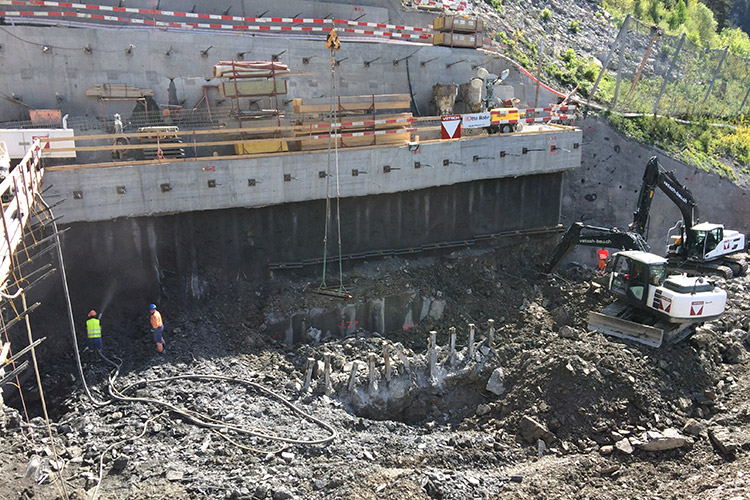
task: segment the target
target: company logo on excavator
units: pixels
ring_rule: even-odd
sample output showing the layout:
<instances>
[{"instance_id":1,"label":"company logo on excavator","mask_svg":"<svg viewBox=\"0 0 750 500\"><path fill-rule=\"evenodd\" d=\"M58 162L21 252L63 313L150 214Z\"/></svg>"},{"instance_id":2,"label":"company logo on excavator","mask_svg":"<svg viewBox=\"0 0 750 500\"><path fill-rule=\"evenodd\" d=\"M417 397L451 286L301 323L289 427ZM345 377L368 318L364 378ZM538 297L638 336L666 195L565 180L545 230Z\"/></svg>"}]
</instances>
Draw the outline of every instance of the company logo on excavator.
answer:
<instances>
[{"instance_id":1,"label":"company logo on excavator","mask_svg":"<svg viewBox=\"0 0 750 500\"><path fill-rule=\"evenodd\" d=\"M703 314L704 306L704 301L693 301L691 304L690 312L690 316L700 316Z\"/></svg>"},{"instance_id":2,"label":"company logo on excavator","mask_svg":"<svg viewBox=\"0 0 750 500\"><path fill-rule=\"evenodd\" d=\"M666 187L676 196L684 203L688 204L688 199L678 191L676 187L669 183L665 183Z\"/></svg>"}]
</instances>

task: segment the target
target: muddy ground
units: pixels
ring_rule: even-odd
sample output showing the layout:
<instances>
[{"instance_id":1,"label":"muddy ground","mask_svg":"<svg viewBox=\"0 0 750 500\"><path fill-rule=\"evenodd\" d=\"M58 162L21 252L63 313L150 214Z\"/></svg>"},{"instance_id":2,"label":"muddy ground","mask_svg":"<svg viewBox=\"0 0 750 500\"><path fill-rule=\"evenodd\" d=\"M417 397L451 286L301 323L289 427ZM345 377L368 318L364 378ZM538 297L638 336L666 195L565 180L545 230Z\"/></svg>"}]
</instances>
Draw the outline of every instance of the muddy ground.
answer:
<instances>
[{"instance_id":1,"label":"muddy ground","mask_svg":"<svg viewBox=\"0 0 750 500\"><path fill-rule=\"evenodd\" d=\"M68 356L48 360L41 366L50 410L53 447L37 406L33 406L30 426L16 409L8 409L3 419L0 458L0 498L205 498L384 498L388 499L541 498L637 499L674 498L740 499L750 497L750 380L747 363L750 283L744 276L723 284L731 297L727 313L678 345L656 349L586 331L587 311L602 309L610 300L589 268L575 265L550 278L537 273L539 241L502 241L499 246L409 259L388 259L363 263L346 271L345 281L356 300L411 289L445 300L444 315L405 332L356 332L344 339L322 331L321 342L287 347L268 335L265 317L279 311L334 306L339 299L308 293L315 278L278 274L263 287L240 281L195 309L167 300L161 306L167 325L165 354L156 354L139 317L105 326L105 356L122 365L115 386L125 398L97 408L84 393ZM113 366L86 352L83 368L95 399L112 400L106 385ZM431 374L427 354L429 330L437 330L437 365ZM393 354L391 382L387 383L381 354L384 340ZM366 363L370 352L377 353L378 380L371 388ZM477 324L477 353L468 358L468 323ZM456 353L451 363L447 346L449 326L457 327ZM324 388L324 353L331 353L330 391ZM316 359L309 390L304 390L307 357ZM351 364L362 360L353 391L348 389ZM488 319L495 319L494 346L481 345L489 330ZM159 379L193 374L230 377L226 379ZM494 372L502 387L486 388ZM400 348L410 363L409 369L394 353ZM25 390L29 402L35 398L31 386ZM278 442L278 438L297 440L304 444ZM283 403L292 401L305 415Z\"/></svg>"}]
</instances>

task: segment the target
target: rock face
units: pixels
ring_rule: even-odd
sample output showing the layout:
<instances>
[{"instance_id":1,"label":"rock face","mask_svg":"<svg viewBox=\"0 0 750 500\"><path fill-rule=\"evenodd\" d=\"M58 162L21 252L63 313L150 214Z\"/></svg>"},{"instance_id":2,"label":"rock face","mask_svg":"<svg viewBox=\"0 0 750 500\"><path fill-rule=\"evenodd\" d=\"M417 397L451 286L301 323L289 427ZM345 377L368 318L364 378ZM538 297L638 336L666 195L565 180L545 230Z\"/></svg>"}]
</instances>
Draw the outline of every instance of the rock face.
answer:
<instances>
[{"instance_id":1,"label":"rock face","mask_svg":"<svg viewBox=\"0 0 750 500\"><path fill-rule=\"evenodd\" d=\"M548 445L554 438L554 435L543 425L538 422L534 419L528 416L524 416L519 425L520 431L523 438L525 440L529 443L535 443L540 439L544 440Z\"/></svg>"}]
</instances>

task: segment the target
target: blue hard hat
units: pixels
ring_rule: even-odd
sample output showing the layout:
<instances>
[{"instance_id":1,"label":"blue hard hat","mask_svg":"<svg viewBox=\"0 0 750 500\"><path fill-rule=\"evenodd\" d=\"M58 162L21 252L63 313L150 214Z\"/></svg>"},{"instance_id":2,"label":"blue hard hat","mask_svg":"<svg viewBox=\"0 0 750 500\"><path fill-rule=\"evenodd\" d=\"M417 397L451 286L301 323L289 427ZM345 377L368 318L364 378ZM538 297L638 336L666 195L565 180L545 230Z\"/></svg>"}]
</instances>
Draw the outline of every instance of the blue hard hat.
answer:
<instances>
[{"instance_id":1,"label":"blue hard hat","mask_svg":"<svg viewBox=\"0 0 750 500\"><path fill-rule=\"evenodd\" d=\"M149 310L154 310L156 309L156 305L154 304L150 304L149 306Z\"/></svg>"}]
</instances>

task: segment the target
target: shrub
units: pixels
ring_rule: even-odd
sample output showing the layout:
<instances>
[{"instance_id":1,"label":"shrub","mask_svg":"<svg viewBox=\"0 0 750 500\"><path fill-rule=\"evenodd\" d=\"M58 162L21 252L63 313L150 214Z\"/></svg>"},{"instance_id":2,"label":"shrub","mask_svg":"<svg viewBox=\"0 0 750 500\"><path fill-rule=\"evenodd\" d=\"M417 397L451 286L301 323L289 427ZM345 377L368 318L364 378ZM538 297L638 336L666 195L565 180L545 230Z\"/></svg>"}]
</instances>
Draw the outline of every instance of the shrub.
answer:
<instances>
[{"instance_id":1,"label":"shrub","mask_svg":"<svg viewBox=\"0 0 750 500\"><path fill-rule=\"evenodd\" d=\"M543 21L547 21L551 19L551 12L549 9L545 8L542 12L540 16Z\"/></svg>"},{"instance_id":2,"label":"shrub","mask_svg":"<svg viewBox=\"0 0 750 500\"><path fill-rule=\"evenodd\" d=\"M572 33L578 33L580 30L580 22L575 20L574 20L570 22L569 29Z\"/></svg>"}]
</instances>

